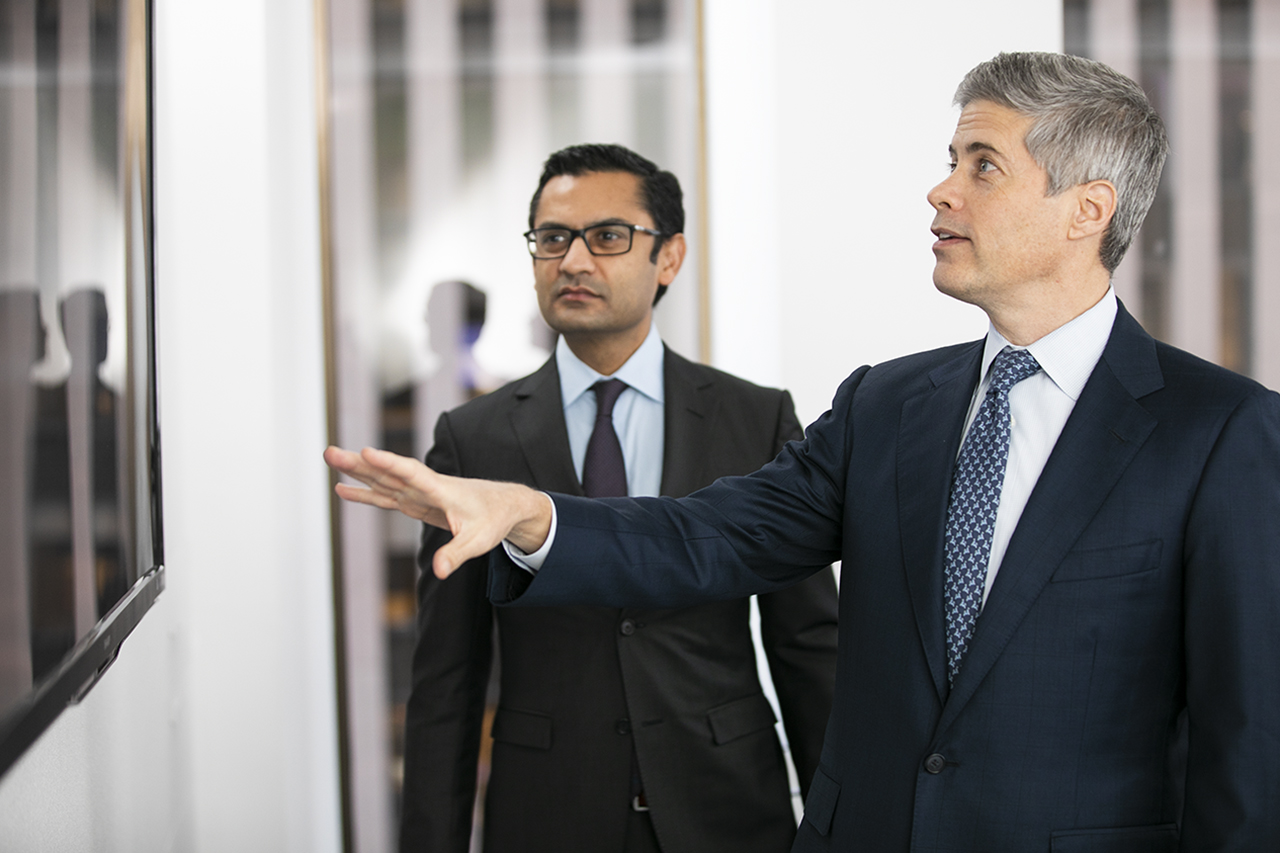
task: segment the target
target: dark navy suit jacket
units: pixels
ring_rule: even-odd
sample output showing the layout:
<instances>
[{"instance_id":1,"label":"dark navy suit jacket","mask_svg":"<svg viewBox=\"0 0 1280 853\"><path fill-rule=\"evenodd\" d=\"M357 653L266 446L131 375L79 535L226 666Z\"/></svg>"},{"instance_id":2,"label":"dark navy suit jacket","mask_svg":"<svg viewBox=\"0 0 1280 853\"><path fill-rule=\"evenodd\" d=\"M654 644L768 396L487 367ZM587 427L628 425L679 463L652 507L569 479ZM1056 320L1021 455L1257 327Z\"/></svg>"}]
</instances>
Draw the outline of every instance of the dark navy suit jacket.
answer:
<instances>
[{"instance_id":1,"label":"dark navy suit jacket","mask_svg":"<svg viewBox=\"0 0 1280 853\"><path fill-rule=\"evenodd\" d=\"M1251 381L1154 340L1121 307L1105 351L1075 406L1016 528L955 686L946 680L942 584L943 531L951 474L982 354L981 341L920 354L857 371L842 384L830 410L772 463L749 477L723 480L682 500L584 501L556 498L559 530L546 564L533 581L495 552L492 598L524 604L585 601L666 606L778 588L835 559L842 559L837 697L794 851L1109 851L1280 851L1280 397Z\"/></svg>"}]
</instances>

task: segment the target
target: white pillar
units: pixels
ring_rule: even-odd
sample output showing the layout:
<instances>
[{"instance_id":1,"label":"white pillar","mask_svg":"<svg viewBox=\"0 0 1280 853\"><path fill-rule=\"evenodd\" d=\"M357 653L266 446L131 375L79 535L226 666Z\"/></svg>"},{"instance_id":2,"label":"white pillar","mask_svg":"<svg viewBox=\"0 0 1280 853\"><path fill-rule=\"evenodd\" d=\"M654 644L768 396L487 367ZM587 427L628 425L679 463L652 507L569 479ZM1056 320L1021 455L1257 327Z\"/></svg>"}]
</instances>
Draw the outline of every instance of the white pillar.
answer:
<instances>
[{"instance_id":1,"label":"white pillar","mask_svg":"<svg viewBox=\"0 0 1280 853\"><path fill-rule=\"evenodd\" d=\"M475 355L485 370L507 380L536 369L547 355L533 347L531 329L541 321L534 296L531 266L527 255L522 255L519 236L527 227L528 204L549 149L546 22L542 0L493 0L493 162L484 166L486 187L469 186L467 204L471 232L462 238L471 253L464 266L484 279L472 282L488 295L486 322ZM471 203L481 199L481 190L488 192L482 209Z\"/></svg>"},{"instance_id":2,"label":"white pillar","mask_svg":"<svg viewBox=\"0 0 1280 853\"><path fill-rule=\"evenodd\" d=\"M783 213L779 209L779 182L787 177L778 143L778 108L781 71L778 40L778 18L790 15L774 0L704 0L709 231L705 236L710 252L712 364L765 385L783 385L783 345L779 312L782 295L781 273L784 251L777 238L782 228Z\"/></svg>"},{"instance_id":3,"label":"white pillar","mask_svg":"<svg viewBox=\"0 0 1280 853\"><path fill-rule=\"evenodd\" d=\"M409 189L410 234L426 228L452 201L460 165L461 122L459 88L460 54L457 0L408 0L405 5L405 41L407 132L407 166ZM423 283L424 297L430 283Z\"/></svg>"},{"instance_id":4,"label":"white pillar","mask_svg":"<svg viewBox=\"0 0 1280 853\"><path fill-rule=\"evenodd\" d=\"M582 69L584 73L579 90L581 97L580 112L585 142L617 143L629 146L634 145L634 84L630 51L630 3L625 0L580 0Z\"/></svg>"},{"instance_id":5,"label":"white pillar","mask_svg":"<svg viewBox=\"0 0 1280 853\"><path fill-rule=\"evenodd\" d=\"M658 165L674 173L680 180L684 196L685 224L688 252L681 272L660 304L654 319L666 342L688 358L699 359L703 357L700 289L706 284L700 280L700 260L707 247L706 236L699 230L702 178L698 173L699 100L697 66L699 46L694 40L696 0L669 0L666 6L667 26L665 39L658 48L666 58L662 92L666 142L663 160Z\"/></svg>"},{"instance_id":6,"label":"white pillar","mask_svg":"<svg viewBox=\"0 0 1280 853\"><path fill-rule=\"evenodd\" d=\"M1139 60L1140 41L1137 0L1092 0L1089 6L1089 43L1092 57L1137 81L1140 73ZM1112 282L1116 292L1131 314L1140 318L1143 310L1141 236L1136 236L1122 262L1113 275Z\"/></svg>"},{"instance_id":7,"label":"white pillar","mask_svg":"<svg viewBox=\"0 0 1280 853\"><path fill-rule=\"evenodd\" d=\"M334 297L336 386L340 445L352 448L381 445L380 310L376 225L372 36L370 31L371 5L367 0L331 0L329 25L331 69L330 164L331 259ZM392 792L389 769L388 680L386 643L383 625L385 590L385 517L344 501L340 507L346 672L345 697L347 714L348 778L355 853L371 853L393 849Z\"/></svg>"},{"instance_id":8,"label":"white pillar","mask_svg":"<svg viewBox=\"0 0 1280 853\"><path fill-rule=\"evenodd\" d=\"M156 3L157 310L168 588L157 605L174 608L183 703L171 709L191 733L183 754L174 757L189 785L191 839L172 846L198 853L233 850L335 853L340 843L338 804L327 473L320 456L325 436L316 103L316 39L312 0L226 0L213 15L203 4Z\"/></svg>"},{"instance_id":9,"label":"white pillar","mask_svg":"<svg viewBox=\"0 0 1280 853\"><path fill-rule=\"evenodd\" d=\"M409 180L409 239L411 248L424 240L439 217L446 216L456 198L457 178L461 171L460 26L457 0L412 0L406 4L406 48L408 133L406 163ZM457 383L442 381L441 367L433 372L415 371L415 455L422 458L431 445L434 423L440 412L464 401L460 396L447 394ZM425 314L433 290L439 283L427 280L414 280L406 284L415 291L421 334L416 340L426 339L425 347L436 353L452 353L456 347L453 335L440 342L430 333L435 326ZM458 314L453 312L447 318L456 329Z\"/></svg>"},{"instance_id":10,"label":"white pillar","mask_svg":"<svg viewBox=\"0 0 1280 853\"><path fill-rule=\"evenodd\" d=\"M1174 95L1167 117L1171 147L1168 167L1173 200L1172 235L1172 268L1170 294L1170 343L1215 362L1221 359L1220 226L1219 146L1218 141L1219 116L1216 9L1213 0L1171 0L1172 71L1170 87Z\"/></svg>"},{"instance_id":11,"label":"white pillar","mask_svg":"<svg viewBox=\"0 0 1280 853\"><path fill-rule=\"evenodd\" d=\"M1251 166L1254 178L1253 265L1253 360L1255 377L1269 387L1280 388L1280 240L1275 239L1280 227L1280 165L1273 154L1280 135L1280 4L1273 2L1255 2L1252 7L1252 135Z\"/></svg>"}]
</instances>

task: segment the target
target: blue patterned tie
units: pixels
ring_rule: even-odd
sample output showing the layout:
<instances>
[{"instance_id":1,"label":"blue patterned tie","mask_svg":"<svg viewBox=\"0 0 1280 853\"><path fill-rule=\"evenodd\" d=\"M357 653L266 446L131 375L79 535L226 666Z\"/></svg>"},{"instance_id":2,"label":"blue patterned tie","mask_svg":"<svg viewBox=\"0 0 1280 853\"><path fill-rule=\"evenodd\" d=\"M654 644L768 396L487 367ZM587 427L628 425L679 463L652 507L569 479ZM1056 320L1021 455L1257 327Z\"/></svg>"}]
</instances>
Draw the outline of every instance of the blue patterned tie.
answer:
<instances>
[{"instance_id":1,"label":"blue patterned tie","mask_svg":"<svg viewBox=\"0 0 1280 853\"><path fill-rule=\"evenodd\" d=\"M628 491L624 459L620 443L612 419L613 408L619 396L628 386L619 379L598 381L592 388L597 398L597 417L588 445L584 461L582 482L585 495L589 497L627 497Z\"/></svg>"},{"instance_id":2,"label":"blue patterned tie","mask_svg":"<svg viewBox=\"0 0 1280 853\"><path fill-rule=\"evenodd\" d=\"M1008 394L1013 386L1041 369L1029 351L1005 347L993 361L989 386L962 447L953 478L945 532L945 559L944 596L947 638L948 679L953 682L968 647L982 603L997 511L1008 459L1011 422Z\"/></svg>"}]
</instances>

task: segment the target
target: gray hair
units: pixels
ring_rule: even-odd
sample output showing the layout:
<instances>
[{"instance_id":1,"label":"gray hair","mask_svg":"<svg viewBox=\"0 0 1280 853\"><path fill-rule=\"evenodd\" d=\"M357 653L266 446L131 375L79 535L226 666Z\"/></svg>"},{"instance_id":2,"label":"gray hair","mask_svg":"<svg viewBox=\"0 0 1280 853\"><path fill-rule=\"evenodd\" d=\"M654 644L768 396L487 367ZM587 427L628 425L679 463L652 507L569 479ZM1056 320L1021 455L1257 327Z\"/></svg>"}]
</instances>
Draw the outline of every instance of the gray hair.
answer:
<instances>
[{"instance_id":1,"label":"gray hair","mask_svg":"<svg viewBox=\"0 0 1280 853\"><path fill-rule=\"evenodd\" d=\"M1154 198L1169 145L1163 123L1137 83L1100 62L1068 55L1023 52L1002 54L971 69L959 85L953 102L962 109L975 101L986 101L1000 105L1034 119L1025 141L1032 158L1047 172L1049 196L1092 180L1106 179L1115 186L1118 198L1116 211L1101 244L1101 263L1112 273L1129 247Z\"/></svg>"}]
</instances>

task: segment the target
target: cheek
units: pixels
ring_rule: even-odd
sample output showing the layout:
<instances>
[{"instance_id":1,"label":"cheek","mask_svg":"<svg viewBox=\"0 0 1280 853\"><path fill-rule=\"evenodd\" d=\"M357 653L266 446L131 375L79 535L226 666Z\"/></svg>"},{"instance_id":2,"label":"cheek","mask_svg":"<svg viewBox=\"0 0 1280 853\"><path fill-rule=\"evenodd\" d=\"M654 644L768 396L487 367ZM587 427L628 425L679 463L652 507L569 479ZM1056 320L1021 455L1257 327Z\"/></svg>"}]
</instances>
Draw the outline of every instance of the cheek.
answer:
<instances>
[{"instance_id":1,"label":"cheek","mask_svg":"<svg viewBox=\"0 0 1280 853\"><path fill-rule=\"evenodd\" d=\"M538 300L542 301L548 298L557 277L552 264L546 264L541 267L535 267L534 274L534 286Z\"/></svg>"}]
</instances>

